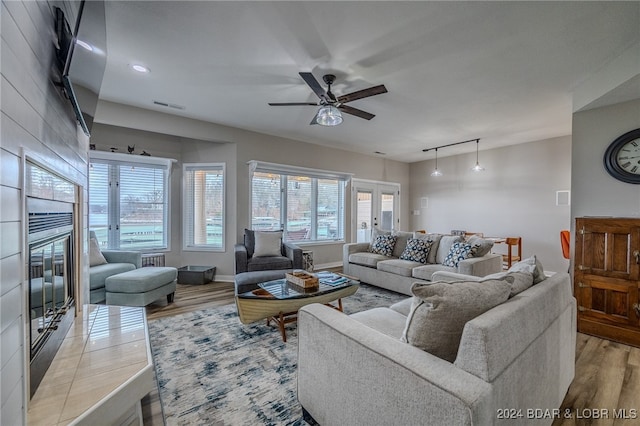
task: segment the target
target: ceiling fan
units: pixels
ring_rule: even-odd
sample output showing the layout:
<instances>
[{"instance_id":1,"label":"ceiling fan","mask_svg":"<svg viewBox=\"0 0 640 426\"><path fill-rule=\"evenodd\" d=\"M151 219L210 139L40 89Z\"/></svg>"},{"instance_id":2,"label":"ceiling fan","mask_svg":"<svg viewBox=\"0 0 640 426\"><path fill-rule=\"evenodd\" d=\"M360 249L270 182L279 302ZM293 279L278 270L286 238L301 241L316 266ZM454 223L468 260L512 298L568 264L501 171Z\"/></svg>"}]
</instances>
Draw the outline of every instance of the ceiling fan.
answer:
<instances>
[{"instance_id":1,"label":"ceiling fan","mask_svg":"<svg viewBox=\"0 0 640 426\"><path fill-rule=\"evenodd\" d=\"M270 106L294 106L307 105L320 107L310 124L317 124L329 126L339 125L342 121L341 111L370 121L375 115L365 111L346 105L348 102L388 92L384 85L380 85L361 90L337 97L331 92L331 86L335 81L336 77L332 74L323 75L323 80L327 86L327 91L323 89L311 72L300 72L299 74L312 90L319 98L319 102L315 103L306 102L298 103L269 103Z\"/></svg>"}]
</instances>

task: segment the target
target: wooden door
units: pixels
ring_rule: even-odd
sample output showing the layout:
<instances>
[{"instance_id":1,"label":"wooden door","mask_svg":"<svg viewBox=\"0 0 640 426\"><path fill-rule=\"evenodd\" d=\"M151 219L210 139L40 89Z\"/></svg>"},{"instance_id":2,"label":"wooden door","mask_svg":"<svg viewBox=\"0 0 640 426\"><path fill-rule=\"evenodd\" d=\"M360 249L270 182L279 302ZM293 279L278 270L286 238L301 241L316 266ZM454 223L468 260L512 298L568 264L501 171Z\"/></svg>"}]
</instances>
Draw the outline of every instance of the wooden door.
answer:
<instances>
[{"instance_id":1,"label":"wooden door","mask_svg":"<svg viewBox=\"0 0 640 426\"><path fill-rule=\"evenodd\" d=\"M576 218L576 224L574 274L574 292L578 302L578 331L640 347L640 309L639 305L640 255L640 219L612 218Z\"/></svg>"}]
</instances>

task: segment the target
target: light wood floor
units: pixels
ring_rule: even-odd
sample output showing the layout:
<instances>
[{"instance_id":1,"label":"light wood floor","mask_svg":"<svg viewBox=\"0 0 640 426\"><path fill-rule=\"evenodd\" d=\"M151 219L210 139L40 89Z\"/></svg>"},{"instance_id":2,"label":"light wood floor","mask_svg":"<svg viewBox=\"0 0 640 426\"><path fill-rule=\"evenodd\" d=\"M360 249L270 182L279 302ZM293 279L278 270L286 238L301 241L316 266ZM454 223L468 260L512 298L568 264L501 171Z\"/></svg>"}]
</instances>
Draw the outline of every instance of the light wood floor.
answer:
<instances>
[{"instance_id":1,"label":"light wood floor","mask_svg":"<svg viewBox=\"0 0 640 426\"><path fill-rule=\"evenodd\" d=\"M576 349L576 376L564 400L560 413L561 418L554 420L553 426L612 425L630 426L640 424L640 349L578 333ZM214 282L206 285L196 286L178 285L174 303L167 305L148 305L147 310L147 319L155 319L227 304L234 302L233 283ZM155 426L164 424L157 390L143 399L142 406L145 426ZM624 410L626 415L635 419L614 419L614 410ZM603 418L593 419L596 414Z\"/></svg>"}]
</instances>

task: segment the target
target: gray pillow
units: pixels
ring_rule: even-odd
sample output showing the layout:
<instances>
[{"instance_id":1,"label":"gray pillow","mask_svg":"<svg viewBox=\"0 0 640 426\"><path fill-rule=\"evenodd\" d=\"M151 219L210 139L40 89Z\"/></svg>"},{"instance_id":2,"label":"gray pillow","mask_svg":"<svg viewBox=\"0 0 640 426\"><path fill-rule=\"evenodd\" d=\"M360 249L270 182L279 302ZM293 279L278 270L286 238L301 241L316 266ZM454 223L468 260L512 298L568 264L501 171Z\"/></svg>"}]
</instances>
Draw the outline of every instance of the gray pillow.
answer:
<instances>
[{"instance_id":1,"label":"gray pillow","mask_svg":"<svg viewBox=\"0 0 640 426\"><path fill-rule=\"evenodd\" d=\"M472 246L470 254L470 257L481 257L489 253L494 244L493 241L489 240L473 235L466 242Z\"/></svg>"},{"instance_id":2,"label":"gray pillow","mask_svg":"<svg viewBox=\"0 0 640 426\"><path fill-rule=\"evenodd\" d=\"M253 230L247 229L245 227L244 242L244 246L246 247L247 251L247 257L250 258L252 257L254 253L255 243L255 234Z\"/></svg>"},{"instance_id":3,"label":"gray pillow","mask_svg":"<svg viewBox=\"0 0 640 426\"><path fill-rule=\"evenodd\" d=\"M108 263L107 261L101 252L98 242L96 238L90 238L89 249L89 259L90 267L104 264Z\"/></svg>"},{"instance_id":4,"label":"gray pillow","mask_svg":"<svg viewBox=\"0 0 640 426\"><path fill-rule=\"evenodd\" d=\"M488 275L479 281L482 282L489 279L502 279L505 277L513 277L513 281L511 284L511 291L509 297L510 298L527 289L533 285L534 279L533 274L530 272L504 271Z\"/></svg>"},{"instance_id":5,"label":"gray pillow","mask_svg":"<svg viewBox=\"0 0 640 426\"><path fill-rule=\"evenodd\" d=\"M414 233L414 238L425 239L432 242L430 250L427 259L427 264L435 264L436 262L437 253L439 245L442 235L433 233L429 234L418 233Z\"/></svg>"},{"instance_id":6,"label":"gray pillow","mask_svg":"<svg viewBox=\"0 0 640 426\"><path fill-rule=\"evenodd\" d=\"M283 231L254 231L255 241L254 257L263 257L282 256L282 239Z\"/></svg>"},{"instance_id":7,"label":"gray pillow","mask_svg":"<svg viewBox=\"0 0 640 426\"><path fill-rule=\"evenodd\" d=\"M436 262L434 263L443 264L446 257L449 253L453 244L457 242L463 242L464 240L463 236L451 235L443 235L440 240L437 250L436 257Z\"/></svg>"},{"instance_id":8,"label":"gray pillow","mask_svg":"<svg viewBox=\"0 0 640 426\"><path fill-rule=\"evenodd\" d=\"M533 284L537 284L542 281L546 278L543 267L541 263L537 258L536 255L530 257L514 264L509 268L509 272L531 272L533 275Z\"/></svg>"},{"instance_id":9,"label":"gray pillow","mask_svg":"<svg viewBox=\"0 0 640 426\"><path fill-rule=\"evenodd\" d=\"M464 327L467 322L507 300L511 289L510 283L503 280L488 280L481 283L476 281L451 283L441 282L427 283L413 283L411 290L414 295L412 305L401 340L426 351L449 362L454 362L456 357Z\"/></svg>"},{"instance_id":10,"label":"gray pillow","mask_svg":"<svg viewBox=\"0 0 640 426\"><path fill-rule=\"evenodd\" d=\"M395 257L399 258L402 254L407 245L408 239L413 237L413 232L393 231L391 235L396 236L396 241L392 255Z\"/></svg>"}]
</instances>

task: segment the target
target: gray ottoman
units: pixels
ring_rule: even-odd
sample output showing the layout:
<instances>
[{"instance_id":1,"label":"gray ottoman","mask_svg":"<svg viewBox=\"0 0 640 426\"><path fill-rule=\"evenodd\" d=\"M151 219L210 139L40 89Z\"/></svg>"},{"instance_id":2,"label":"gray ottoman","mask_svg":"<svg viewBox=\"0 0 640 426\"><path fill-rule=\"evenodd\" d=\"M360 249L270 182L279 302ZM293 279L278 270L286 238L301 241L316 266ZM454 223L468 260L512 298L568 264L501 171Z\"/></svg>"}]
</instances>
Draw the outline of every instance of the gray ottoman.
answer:
<instances>
[{"instance_id":1,"label":"gray ottoman","mask_svg":"<svg viewBox=\"0 0 640 426\"><path fill-rule=\"evenodd\" d=\"M255 271L239 273L235 275L234 283L235 285L235 295L240 294L254 290L259 288L257 284L263 282L285 278L285 272L290 272L293 270L265 270L263 271Z\"/></svg>"},{"instance_id":2,"label":"gray ottoman","mask_svg":"<svg viewBox=\"0 0 640 426\"><path fill-rule=\"evenodd\" d=\"M166 295L168 304L173 302L174 295L176 288L177 269L173 267L144 267L110 276L105 280L106 300L106 304L110 305L133 306L144 306Z\"/></svg>"}]
</instances>

